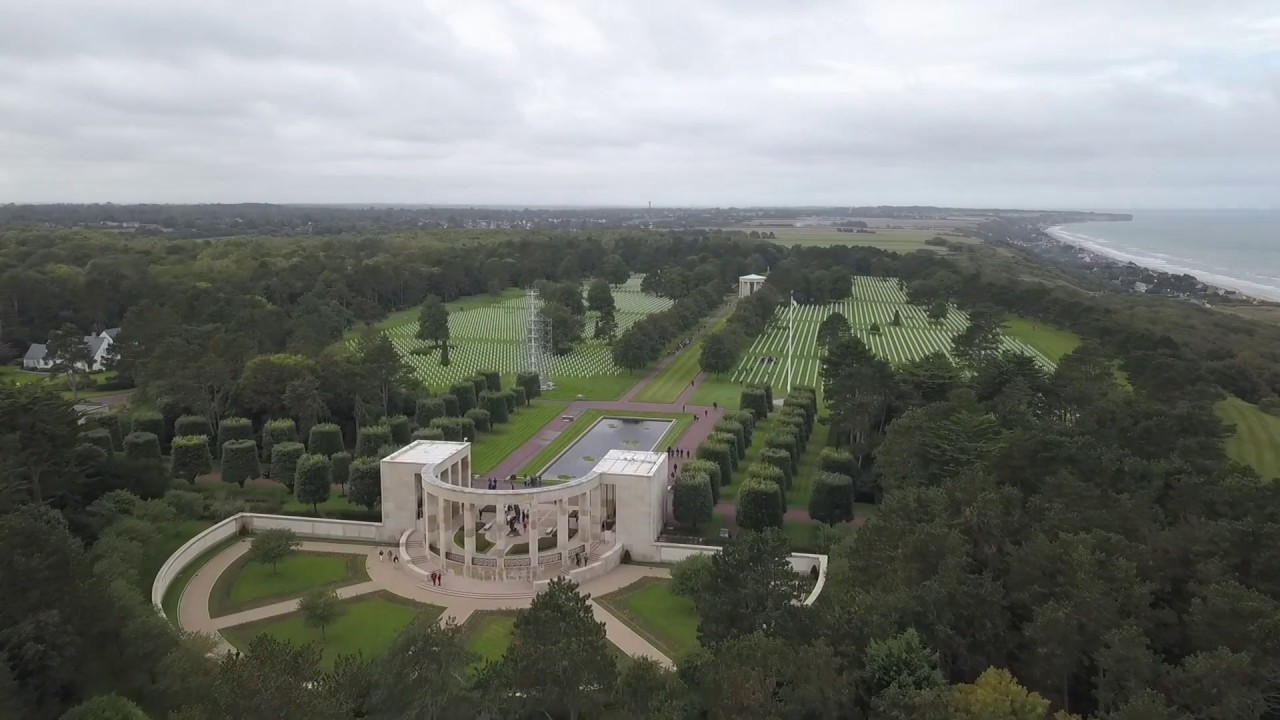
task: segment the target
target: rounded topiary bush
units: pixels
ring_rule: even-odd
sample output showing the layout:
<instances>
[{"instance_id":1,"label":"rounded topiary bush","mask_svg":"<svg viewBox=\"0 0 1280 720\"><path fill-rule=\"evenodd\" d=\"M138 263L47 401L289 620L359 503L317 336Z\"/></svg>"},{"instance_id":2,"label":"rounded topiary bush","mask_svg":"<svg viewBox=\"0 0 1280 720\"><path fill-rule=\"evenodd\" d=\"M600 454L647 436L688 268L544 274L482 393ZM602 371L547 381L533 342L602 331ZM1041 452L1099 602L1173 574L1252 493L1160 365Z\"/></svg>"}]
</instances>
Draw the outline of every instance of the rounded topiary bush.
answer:
<instances>
[{"instance_id":1,"label":"rounded topiary bush","mask_svg":"<svg viewBox=\"0 0 1280 720\"><path fill-rule=\"evenodd\" d=\"M212 459L208 444L208 438L205 434L178 436L174 438L171 445L171 477L194 484L196 477L212 472Z\"/></svg>"},{"instance_id":2,"label":"rounded topiary bush","mask_svg":"<svg viewBox=\"0 0 1280 720\"><path fill-rule=\"evenodd\" d=\"M109 455L114 451L112 438L109 430L102 428L97 428L79 433L79 442L93 445L101 449Z\"/></svg>"},{"instance_id":3,"label":"rounded topiary bush","mask_svg":"<svg viewBox=\"0 0 1280 720\"><path fill-rule=\"evenodd\" d=\"M743 390L740 395L740 407L752 413L758 421L768 416L769 408L766 399L765 393L762 389L749 387Z\"/></svg>"},{"instance_id":4,"label":"rounded topiary bush","mask_svg":"<svg viewBox=\"0 0 1280 720\"><path fill-rule=\"evenodd\" d=\"M741 450L740 459L745 457L745 453L749 443L746 434L745 428L739 423L733 420L727 419L723 419L715 424L714 429L717 432L721 432L734 435L736 439L736 446Z\"/></svg>"},{"instance_id":5,"label":"rounded topiary bush","mask_svg":"<svg viewBox=\"0 0 1280 720\"><path fill-rule=\"evenodd\" d=\"M759 459L761 463L767 464L778 468L783 474L782 484L785 489L790 490L793 485L793 472L791 464L791 458L789 454L783 450L776 448L765 448L760 453Z\"/></svg>"},{"instance_id":6,"label":"rounded topiary bush","mask_svg":"<svg viewBox=\"0 0 1280 720\"><path fill-rule=\"evenodd\" d=\"M460 422L463 418L449 417L439 418L432 421L430 429L435 429L441 432L443 436L442 439L449 441L460 441L464 440L462 427Z\"/></svg>"},{"instance_id":7,"label":"rounded topiary bush","mask_svg":"<svg viewBox=\"0 0 1280 720\"><path fill-rule=\"evenodd\" d=\"M848 451L840 448L824 447L819 455L820 468L823 472L840 474L853 478L857 473L857 468L854 456Z\"/></svg>"},{"instance_id":8,"label":"rounded topiary bush","mask_svg":"<svg viewBox=\"0 0 1280 720\"><path fill-rule=\"evenodd\" d=\"M138 461L159 461L161 457L159 440L155 433L144 431L134 431L124 438L124 453L129 460Z\"/></svg>"},{"instance_id":9,"label":"rounded topiary bush","mask_svg":"<svg viewBox=\"0 0 1280 720\"><path fill-rule=\"evenodd\" d=\"M732 457L733 451L730 446L708 440L702 443L695 452L695 457L716 463L720 469L720 478L725 479L731 478L734 466Z\"/></svg>"},{"instance_id":10,"label":"rounded topiary bush","mask_svg":"<svg viewBox=\"0 0 1280 720\"><path fill-rule=\"evenodd\" d=\"M809 505L809 512L812 519L831 524L853 520L854 482L848 475L825 472L818 475L811 490Z\"/></svg>"},{"instance_id":11,"label":"rounded topiary bush","mask_svg":"<svg viewBox=\"0 0 1280 720\"><path fill-rule=\"evenodd\" d=\"M487 432L491 430L490 414L488 411L480 408L475 408L466 413L465 418L471 420L478 432Z\"/></svg>"},{"instance_id":12,"label":"rounded topiary bush","mask_svg":"<svg viewBox=\"0 0 1280 720\"><path fill-rule=\"evenodd\" d=\"M273 457L273 448L275 444L287 442L298 442L298 436L295 422L291 419L274 419L267 422L263 427L261 448L264 459L270 462Z\"/></svg>"},{"instance_id":13,"label":"rounded topiary bush","mask_svg":"<svg viewBox=\"0 0 1280 720\"><path fill-rule=\"evenodd\" d=\"M99 466L106 462L109 455L108 451L103 450L100 445L82 442L75 445L72 450L72 456L78 466L86 468Z\"/></svg>"},{"instance_id":14,"label":"rounded topiary bush","mask_svg":"<svg viewBox=\"0 0 1280 720\"><path fill-rule=\"evenodd\" d=\"M477 429L475 423L470 418L464 417L457 420L462 436L462 440L474 442L477 437Z\"/></svg>"},{"instance_id":15,"label":"rounded topiary bush","mask_svg":"<svg viewBox=\"0 0 1280 720\"><path fill-rule=\"evenodd\" d=\"M732 434L723 432L713 432L708 438L709 441L726 445L731 448L731 465L733 469L737 468L741 459L745 458L745 448L738 445L738 437Z\"/></svg>"},{"instance_id":16,"label":"rounded topiary bush","mask_svg":"<svg viewBox=\"0 0 1280 720\"><path fill-rule=\"evenodd\" d=\"M165 424L163 415L156 411L139 411L132 416L130 424L130 434L141 433L149 433L155 436L158 442L163 441Z\"/></svg>"},{"instance_id":17,"label":"rounded topiary bush","mask_svg":"<svg viewBox=\"0 0 1280 720\"><path fill-rule=\"evenodd\" d=\"M236 417L227 417L220 420L217 436L218 450L219 454L228 442L239 440L254 440L254 433L251 422L248 418Z\"/></svg>"},{"instance_id":18,"label":"rounded topiary bush","mask_svg":"<svg viewBox=\"0 0 1280 720\"><path fill-rule=\"evenodd\" d=\"M776 483L748 477L743 483L739 491L736 518L738 526L745 529L759 531L769 528L782 528L784 511L782 504L780 489Z\"/></svg>"},{"instance_id":19,"label":"rounded topiary bush","mask_svg":"<svg viewBox=\"0 0 1280 720\"><path fill-rule=\"evenodd\" d=\"M540 396L541 388L541 383L539 373L525 371L517 374L515 383L523 388L527 397L530 401Z\"/></svg>"},{"instance_id":20,"label":"rounded topiary bush","mask_svg":"<svg viewBox=\"0 0 1280 720\"><path fill-rule=\"evenodd\" d=\"M473 375L470 379L474 389L477 399L481 393L486 392L490 390L487 379L480 375Z\"/></svg>"},{"instance_id":21,"label":"rounded topiary bush","mask_svg":"<svg viewBox=\"0 0 1280 720\"><path fill-rule=\"evenodd\" d=\"M424 428L429 426L433 419L446 416L446 410L444 402L441 398L434 397L420 399L417 405L415 416L415 421L419 428Z\"/></svg>"},{"instance_id":22,"label":"rounded topiary bush","mask_svg":"<svg viewBox=\"0 0 1280 720\"><path fill-rule=\"evenodd\" d=\"M493 370L482 370L477 374L486 381L486 390L497 392L502 390L500 372Z\"/></svg>"},{"instance_id":23,"label":"rounded topiary bush","mask_svg":"<svg viewBox=\"0 0 1280 720\"><path fill-rule=\"evenodd\" d=\"M765 438L765 447L777 449L787 452L791 459L792 470L793 474L798 468L798 448L797 439L793 430L786 428L775 428L768 437Z\"/></svg>"},{"instance_id":24,"label":"rounded topiary bush","mask_svg":"<svg viewBox=\"0 0 1280 720\"><path fill-rule=\"evenodd\" d=\"M718 502L720 498L720 489L725 483L721 476L721 469L718 463L704 459L694 459L681 463L680 469L681 473L702 474L707 476L711 485L714 501Z\"/></svg>"},{"instance_id":25,"label":"rounded topiary bush","mask_svg":"<svg viewBox=\"0 0 1280 720\"><path fill-rule=\"evenodd\" d=\"M378 461L368 458L356 458L351 465L347 490L347 495L350 502L373 510L381 500L381 489L380 466Z\"/></svg>"},{"instance_id":26,"label":"rounded topiary bush","mask_svg":"<svg viewBox=\"0 0 1280 720\"><path fill-rule=\"evenodd\" d=\"M498 392L499 394L506 404L509 415L515 413L517 408L517 403L515 394L510 390L503 390Z\"/></svg>"},{"instance_id":27,"label":"rounded topiary bush","mask_svg":"<svg viewBox=\"0 0 1280 720\"><path fill-rule=\"evenodd\" d=\"M469 381L455 384L450 387L449 393L456 398L458 407L458 413L462 414L476 406L477 397L474 384Z\"/></svg>"},{"instance_id":28,"label":"rounded topiary bush","mask_svg":"<svg viewBox=\"0 0 1280 720\"><path fill-rule=\"evenodd\" d=\"M97 415L91 421L93 426L99 428L107 430L110 434L112 445L114 450L121 450L123 446L124 429L125 425L122 421L122 414L119 412L110 412Z\"/></svg>"},{"instance_id":29,"label":"rounded topiary bush","mask_svg":"<svg viewBox=\"0 0 1280 720\"><path fill-rule=\"evenodd\" d=\"M360 428L357 433L356 450L355 454L359 457L377 457L381 447L392 444L391 428L386 425L368 425Z\"/></svg>"},{"instance_id":30,"label":"rounded topiary bush","mask_svg":"<svg viewBox=\"0 0 1280 720\"><path fill-rule=\"evenodd\" d=\"M480 402L483 409L487 410L493 423L504 423L508 421L508 408L505 400L500 393L496 392L485 391L480 397Z\"/></svg>"},{"instance_id":31,"label":"rounded topiary bush","mask_svg":"<svg viewBox=\"0 0 1280 720\"><path fill-rule=\"evenodd\" d=\"M518 407L527 406L529 403L529 399L526 391L523 387L517 386L513 386L510 390Z\"/></svg>"},{"instance_id":32,"label":"rounded topiary bush","mask_svg":"<svg viewBox=\"0 0 1280 720\"><path fill-rule=\"evenodd\" d=\"M331 465L329 459L323 455L313 454L305 454L299 458L295 472L295 494L299 502L312 505L314 511L318 511L318 504L327 501L330 496L332 480L331 475Z\"/></svg>"},{"instance_id":33,"label":"rounded topiary bush","mask_svg":"<svg viewBox=\"0 0 1280 720\"><path fill-rule=\"evenodd\" d=\"M727 416L742 425L744 430L748 447L751 443L752 433L755 427L756 419L754 413L748 410L739 410Z\"/></svg>"},{"instance_id":34,"label":"rounded topiary bush","mask_svg":"<svg viewBox=\"0 0 1280 720\"><path fill-rule=\"evenodd\" d=\"M191 436L202 435L211 440L214 436L211 425L207 417L199 415L183 415L176 420L174 432L175 438L179 436Z\"/></svg>"},{"instance_id":35,"label":"rounded topiary bush","mask_svg":"<svg viewBox=\"0 0 1280 720\"><path fill-rule=\"evenodd\" d=\"M408 417L400 415L389 418L387 424L390 430L392 442L397 445L402 446L409 443L411 436L411 430L410 421Z\"/></svg>"},{"instance_id":36,"label":"rounded topiary bush","mask_svg":"<svg viewBox=\"0 0 1280 720\"><path fill-rule=\"evenodd\" d=\"M795 436L798 452L803 453L806 446L806 434L803 417L793 416L779 416L775 418L772 428L772 433L782 433L791 434Z\"/></svg>"},{"instance_id":37,"label":"rounded topiary bush","mask_svg":"<svg viewBox=\"0 0 1280 720\"><path fill-rule=\"evenodd\" d=\"M682 525L690 528L696 532L700 524L710 521L714 505L714 501L709 478L704 474L682 474L673 487L673 513L676 521Z\"/></svg>"},{"instance_id":38,"label":"rounded topiary bush","mask_svg":"<svg viewBox=\"0 0 1280 720\"><path fill-rule=\"evenodd\" d=\"M310 453L330 457L345 450L344 442L341 427L333 423L318 423L310 428L307 446Z\"/></svg>"},{"instance_id":39,"label":"rounded topiary bush","mask_svg":"<svg viewBox=\"0 0 1280 720\"><path fill-rule=\"evenodd\" d=\"M415 440L430 440L437 441L446 439L443 431L438 427L429 427L416 429L411 437Z\"/></svg>"},{"instance_id":40,"label":"rounded topiary bush","mask_svg":"<svg viewBox=\"0 0 1280 720\"><path fill-rule=\"evenodd\" d=\"M305 447L299 442L284 442L274 445L272 449L271 478L280 483L292 491L295 484L295 474L297 463L305 452Z\"/></svg>"},{"instance_id":41,"label":"rounded topiary bush","mask_svg":"<svg viewBox=\"0 0 1280 720\"><path fill-rule=\"evenodd\" d=\"M242 439L229 441L222 447L222 477L225 482L236 484L243 487L246 481L259 477L261 473L256 443L252 440Z\"/></svg>"},{"instance_id":42,"label":"rounded topiary bush","mask_svg":"<svg viewBox=\"0 0 1280 720\"><path fill-rule=\"evenodd\" d=\"M447 393L441 395L439 398L444 405L446 417L461 417L461 406L456 396Z\"/></svg>"},{"instance_id":43,"label":"rounded topiary bush","mask_svg":"<svg viewBox=\"0 0 1280 720\"><path fill-rule=\"evenodd\" d=\"M345 493L345 486L349 478L349 470L353 459L350 453L344 451L335 453L330 458L330 467L333 483L343 486Z\"/></svg>"}]
</instances>

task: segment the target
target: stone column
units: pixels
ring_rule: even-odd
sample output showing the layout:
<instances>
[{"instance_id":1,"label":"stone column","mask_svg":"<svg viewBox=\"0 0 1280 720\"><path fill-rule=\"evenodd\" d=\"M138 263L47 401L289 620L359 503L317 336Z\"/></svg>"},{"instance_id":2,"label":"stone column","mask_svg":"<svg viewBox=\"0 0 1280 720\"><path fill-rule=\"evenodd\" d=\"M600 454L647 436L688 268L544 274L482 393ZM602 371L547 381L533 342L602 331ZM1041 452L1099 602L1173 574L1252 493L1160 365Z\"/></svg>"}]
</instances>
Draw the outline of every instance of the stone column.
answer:
<instances>
[{"instance_id":1,"label":"stone column","mask_svg":"<svg viewBox=\"0 0 1280 720\"><path fill-rule=\"evenodd\" d=\"M530 580L533 581L537 579L537 573L539 557L538 554L538 515L536 505L531 496L527 504L530 519L528 536L527 536L529 552L528 556L530 560Z\"/></svg>"},{"instance_id":2,"label":"stone column","mask_svg":"<svg viewBox=\"0 0 1280 720\"><path fill-rule=\"evenodd\" d=\"M596 525L596 489L590 489L579 497L579 532L589 552L590 544L594 541L597 532Z\"/></svg>"},{"instance_id":3,"label":"stone column","mask_svg":"<svg viewBox=\"0 0 1280 720\"><path fill-rule=\"evenodd\" d=\"M472 573L472 560L475 552L476 542L475 538L476 530L476 513L477 505L470 502L463 502L464 522L464 576L470 577Z\"/></svg>"},{"instance_id":4,"label":"stone column","mask_svg":"<svg viewBox=\"0 0 1280 720\"><path fill-rule=\"evenodd\" d=\"M442 570L446 568L446 560L444 554L448 546L447 542L450 519L447 513L449 506L443 495L438 495L436 499L437 511L437 544L440 555L440 566Z\"/></svg>"},{"instance_id":5,"label":"stone column","mask_svg":"<svg viewBox=\"0 0 1280 720\"><path fill-rule=\"evenodd\" d=\"M567 551L570 546L568 520L569 511L568 498L557 501L556 506L558 511L557 538L557 549L561 554L561 558L562 566L568 567Z\"/></svg>"},{"instance_id":6,"label":"stone column","mask_svg":"<svg viewBox=\"0 0 1280 720\"><path fill-rule=\"evenodd\" d=\"M495 546L496 573L499 580L506 580L506 575L504 565L505 552L508 545L508 526L506 520L505 508L509 503L503 498L499 498L494 501L495 509L495 518L494 523L498 540Z\"/></svg>"}]
</instances>

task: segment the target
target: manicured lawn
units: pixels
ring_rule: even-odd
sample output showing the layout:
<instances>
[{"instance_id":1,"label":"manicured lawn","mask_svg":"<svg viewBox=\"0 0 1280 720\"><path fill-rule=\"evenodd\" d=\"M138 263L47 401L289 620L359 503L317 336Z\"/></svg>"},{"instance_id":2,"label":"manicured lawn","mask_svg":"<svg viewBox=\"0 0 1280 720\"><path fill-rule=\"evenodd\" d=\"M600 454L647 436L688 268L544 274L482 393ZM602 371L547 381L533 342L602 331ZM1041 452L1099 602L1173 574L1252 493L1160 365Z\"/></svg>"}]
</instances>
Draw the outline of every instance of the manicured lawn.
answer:
<instances>
[{"instance_id":1,"label":"manicured lawn","mask_svg":"<svg viewBox=\"0 0 1280 720\"><path fill-rule=\"evenodd\" d=\"M1256 406L1235 397L1230 397L1215 404L1215 410L1224 422L1235 425L1235 433L1226 440L1226 452L1231 459L1251 466L1262 476L1268 478L1280 478L1280 418L1267 413Z\"/></svg>"},{"instance_id":2,"label":"manicured lawn","mask_svg":"<svg viewBox=\"0 0 1280 720\"><path fill-rule=\"evenodd\" d=\"M579 415L550 443L540 452L521 470L521 474L536 474L546 467L596 423L602 417L618 417L659 418L674 419L675 423L670 427L656 447L654 451L664 451L676 442L692 422L692 414L651 412L592 410L587 410Z\"/></svg>"},{"instance_id":3,"label":"manicured lawn","mask_svg":"<svg viewBox=\"0 0 1280 720\"><path fill-rule=\"evenodd\" d=\"M466 648L479 658L473 666L478 668L486 662L495 662L503 656L510 644L516 616L516 611L482 611L473 612L463 625L463 634Z\"/></svg>"},{"instance_id":4,"label":"manicured lawn","mask_svg":"<svg viewBox=\"0 0 1280 720\"><path fill-rule=\"evenodd\" d=\"M793 484L787 493L788 507L792 509L807 509L812 486L817 476L821 472L820 463L820 455L827 442L829 431L829 426L820 420L815 424L804 452L800 458L799 468L793 480Z\"/></svg>"},{"instance_id":5,"label":"manicured lawn","mask_svg":"<svg viewBox=\"0 0 1280 720\"><path fill-rule=\"evenodd\" d=\"M740 408L740 397L745 385L733 382L727 379L711 377L704 380L695 392L690 401L694 405L710 406L716 403L721 407L736 410Z\"/></svg>"},{"instance_id":6,"label":"manicured lawn","mask_svg":"<svg viewBox=\"0 0 1280 720\"><path fill-rule=\"evenodd\" d=\"M634 583L596 599L598 603L669 658L675 659L698 648L697 631L699 620L692 600L671 593L669 580L659 578L643 578Z\"/></svg>"},{"instance_id":7,"label":"manicured lawn","mask_svg":"<svg viewBox=\"0 0 1280 720\"><path fill-rule=\"evenodd\" d=\"M242 651L246 651L251 640L259 634L267 634L277 639L296 644L317 643L322 651L322 665L328 669L340 655L361 653L367 658L377 657L385 652L400 632L418 618L428 621L435 621L443 611L441 607L416 603L387 592L379 592L341 601L343 612L324 632L305 626L301 613L294 612L257 622L221 630L228 642Z\"/></svg>"},{"instance_id":8,"label":"manicured lawn","mask_svg":"<svg viewBox=\"0 0 1280 720\"><path fill-rule=\"evenodd\" d=\"M1004 334L1020 339L1040 352L1055 363L1063 356L1073 351L1079 346L1081 341L1078 335L1070 331L1057 328L1039 321L1017 316L1012 316L1004 322L1002 330Z\"/></svg>"},{"instance_id":9,"label":"manicured lawn","mask_svg":"<svg viewBox=\"0 0 1280 720\"><path fill-rule=\"evenodd\" d=\"M691 382L700 371L699 361L701 340L687 348L676 357L675 361L670 364L634 397L635 401L657 403L672 403L690 386Z\"/></svg>"},{"instance_id":10,"label":"manicured lawn","mask_svg":"<svg viewBox=\"0 0 1280 720\"><path fill-rule=\"evenodd\" d=\"M486 552L495 545L479 532L479 527L477 527L477 532L475 538L475 551L481 553ZM454 543L460 548L465 548L465 528L459 528L455 533L453 537Z\"/></svg>"},{"instance_id":11,"label":"manicured lawn","mask_svg":"<svg viewBox=\"0 0 1280 720\"><path fill-rule=\"evenodd\" d=\"M583 377L553 376L552 380L557 386L554 390L544 391L542 397L557 400L574 400L578 399L597 400L616 400L644 377L644 371L629 372L625 371L617 374Z\"/></svg>"},{"instance_id":12,"label":"manicured lawn","mask_svg":"<svg viewBox=\"0 0 1280 720\"><path fill-rule=\"evenodd\" d=\"M217 617L299 596L314 588L335 588L368 581L364 555L295 552L278 564L274 572L270 565L251 561L245 556L237 560L218 579L210 596L209 607L211 616Z\"/></svg>"},{"instance_id":13,"label":"manicured lawn","mask_svg":"<svg viewBox=\"0 0 1280 720\"><path fill-rule=\"evenodd\" d=\"M531 405L519 408L509 422L496 425L493 431L481 434L472 447L473 472L485 475L509 455L532 437L551 420L563 413L567 403L538 398Z\"/></svg>"},{"instance_id":14,"label":"manicured lawn","mask_svg":"<svg viewBox=\"0 0 1280 720\"><path fill-rule=\"evenodd\" d=\"M211 521L199 519L178 521L161 526L158 533L151 538L143 547L143 557L141 570L139 574L139 586L145 596L150 597L151 587L161 568L171 555L190 539L212 525Z\"/></svg>"}]
</instances>

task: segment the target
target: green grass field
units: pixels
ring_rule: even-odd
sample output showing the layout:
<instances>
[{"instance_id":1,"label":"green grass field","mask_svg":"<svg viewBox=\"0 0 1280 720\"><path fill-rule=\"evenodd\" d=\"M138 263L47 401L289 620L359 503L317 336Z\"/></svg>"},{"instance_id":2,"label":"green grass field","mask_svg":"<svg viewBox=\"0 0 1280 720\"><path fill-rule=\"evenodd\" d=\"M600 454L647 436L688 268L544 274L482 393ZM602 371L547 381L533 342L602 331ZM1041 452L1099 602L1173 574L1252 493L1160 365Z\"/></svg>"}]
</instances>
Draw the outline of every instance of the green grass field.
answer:
<instances>
[{"instance_id":1,"label":"green grass field","mask_svg":"<svg viewBox=\"0 0 1280 720\"><path fill-rule=\"evenodd\" d=\"M241 651L247 651L250 641L259 634L267 634L277 639L295 644L317 643L322 651L322 666L329 669L340 655L361 653L368 659L384 654L397 635L417 618L434 622L443 611L441 607L416 603L387 592L379 592L341 601L342 614L322 632L305 626L301 613L295 612L261 621L220 630L227 641Z\"/></svg>"},{"instance_id":2,"label":"green grass field","mask_svg":"<svg viewBox=\"0 0 1280 720\"><path fill-rule=\"evenodd\" d=\"M699 386L690 400L692 404L707 406L717 404L721 407L732 409L739 409L741 392L744 388L744 384L721 378L712 377L704 380Z\"/></svg>"},{"instance_id":3,"label":"green grass field","mask_svg":"<svg viewBox=\"0 0 1280 720\"><path fill-rule=\"evenodd\" d=\"M1019 339L1055 363L1063 356L1075 350L1080 344L1081 340L1075 333L1057 328L1034 320L1017 316L1012 316L1004 322L1002 329L1007 336Z\"/></svg>"},{"instance_id":4,"label":"green grass field","mask_svg":"<svg viewBox=\"0 0 1280 720\"><path fill-rule=\"evenodd\" d=\"M368 581L369 577L365 568L365 557L360 555L295 552L278 564L275 570L269 565L249 561L247 556L240 557L218 579L209 598L210 616L216 617L297 597L314 588L335 588Z\"/></svg>"},{"instance_id":5,"label":"green grass field","mask_svg":"<svg viewBox=\"0 0 1280 720\"><path fill-rule=\"evenodd\" d=\"M515 611L482 611L474 611L464 624L462 630L466 649L477 656L474 666L478 668L487 662L495 662L502 658L510 644L516 617Z\"/></svg>"},{"instance_id":6,"label":"green grass field","mask_svg":"<svg viewBox=\"0 0 1280 720\"><path fill-rule=\"evenodd\" d=\"M664 403L675 402L701 370L699 362L703 336L686 349L633 398L639 402ZM715 332L721 328L728 322L734 302L722 310L719 319L707 330L708 334Z\"/></svg>"},{"instance_id":7,"label":"green grass field","mask_svg":"<svg viewBox=\"0 0 1280 720\"><path fill-rule=\"evenodd\" d=\"M1214 409L1225 422L1235 425L1235 433L1226 440L1226 452L1231 459L1253 467L1263 478L1280 478L1280 418L1267 413L1256 406L1235 397L1230 397L1217 403Z\"/></svg>"},{"instance_id":8,"label":"green grass field","mask_svg":"<svg viewBox=\"0 0 1280 720\"><path fill-rule=\"evenodd\" d=\"M10 365L0 365L0 382L11 381L19 385L43 382L57 383L59 387L63 387L61 379L44 372L32 372ZM130 392L126 390L109 390L81 389L77 395L77 399L84 400ZM115 373L111 371L104 371L90 374L90 378L98 383L114 377ZM70 391L64 391L63 396L68 399L72 399L73 395Z\"/></svg>"},{"instance_id":9,"label":"green grass field","mask_svg":"<svg viewBox=\"0 0 1280 720\"><path fill-rule=\"evenodd\" d=\"M538 398L531 405L519 408L509 422L496 425L491 432L481 434L472 447L473 473L486 474L499 464L505 458L527 441L549 422L562 413L567 403Z\"/></svg>"},{"instance_id":10,"label":"green grass field","mask_svg":"<svg viewBox=\"0 0 1280 720\"><path fill-rule=\"evenodd\" d=\"M895 252L906 253L924 249L946 253L946 249L927 245L926 241L939 234L949 241L969 244L978 242L970 238L951 236L953 224L940 223L938 227L885 227L894 224L890 221L869 223L874 233L843 233L832 227L744 227L726 228L747 231L756 230L763 233L773 232L775 236L770 242L787 246L798 245L818 247L826 247L838 245L874 247Z\"/></svg>"},{"instance_id":11,"label":"green grass field","mask_svg":"<svg viewBox=\"0 0 1280 720\"><path fill-rule=\"evenodd\" d=\"M670 581L659 578L643 578L635 583L595 599L598 603L669 658L676 659L698 648L697 631L699 620L692 600L675 595L670 589Z\"/></svg>"},{"instance_id":12,"label":"green grass field","mask_svg":"<svg viewBox=\"0 0 1280 720\"><path fill-rule=\"evenodd\" d=\"M549 444L521 469L520 474L537 474L549 465L589 429L602 417L617 417L656 418L674 419L675 423L667 431L654 450L658 452L664 451L676 442L692 422L692 414L652 412L646 411L612 411L595 409L584 411Z\"/></svg>"}]
</instances>

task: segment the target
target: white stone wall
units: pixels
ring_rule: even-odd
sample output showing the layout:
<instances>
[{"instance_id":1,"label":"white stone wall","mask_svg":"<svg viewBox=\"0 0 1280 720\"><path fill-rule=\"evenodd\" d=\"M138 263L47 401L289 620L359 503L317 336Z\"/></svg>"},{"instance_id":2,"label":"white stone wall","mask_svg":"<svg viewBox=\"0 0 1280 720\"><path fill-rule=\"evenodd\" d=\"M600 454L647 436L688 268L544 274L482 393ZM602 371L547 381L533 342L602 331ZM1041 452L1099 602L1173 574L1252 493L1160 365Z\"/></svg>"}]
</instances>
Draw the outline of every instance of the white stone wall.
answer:
<instances>
[{"instance_id":1,"label":"white stone wall","mask_svg":"<svg viewBox=\"0 0 1280 720\"><path fill-rule=\"evenodd\" d=\"M804 601L804 605L812 605L824 588L827 572L828 556L824 555L803 553L793 553L788 557L792 567L797 574L809 575L815 567L819 569L819 578L814 588ZM660 542L654 544L658 559L653 561L673 564L693 555L718 553L720 548L715 546L692 545Z\"/></svg>"},{"instance_id":2,"label":"white stone wall","mask_svg":"<svg viewBox=\"0 0 1280 720\"><path fill-rule=\"evenodd\" d=\"M311 539L323 539L339 541L374 542L398 542L398 535L387 535L385 525L378 523L342 520L254 514L245 513L238 516L242 518L242 525L248 532L257 533L272 529L286 529L291 530L301 537Z\"/></svg>"},{"instance_id":3,"label":"white stone wall","mask_svg":"<svg viewBox=\"0 0 1280 720\"><path fill-rule=\"evenodd\" d=\"M660 562L654 543L663 527L664 499L668 477L668 462L664 453L652 476L648 477L629 475L602 474L601 483L613 486L616 490L616 521L615 532L616 542L626 547L633 559L646 562Z\"/></svg>"},{"instance_id":4,"label":"white stone wall","mask_svg":"<svg viewBox=\"0 0 1280 720\"><path fill-rule=\"evenodd\" d=\"M188 565L210 549L239 533L239 514L216 524L197 535L186 543L167 559L154 580L151 592L151 602L161 613L164 595L174 580Z\"/></svg>"},{"instance_id":5,"label":"white stone wall","mask_svg":"<svg viewBox=\"0 0 1280 720\"><path fill-rule=\"evenodd\" d=\"M381 508L383 523L387 539L398 539L403 532L414 527L416 522L417 487L414 479L423 471L421 465L391 461L385 459L380 462L381 492Z\"/></svg>"}]
</instances>

